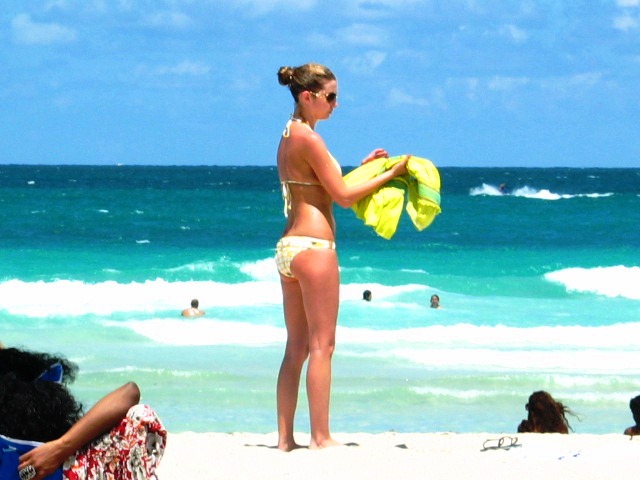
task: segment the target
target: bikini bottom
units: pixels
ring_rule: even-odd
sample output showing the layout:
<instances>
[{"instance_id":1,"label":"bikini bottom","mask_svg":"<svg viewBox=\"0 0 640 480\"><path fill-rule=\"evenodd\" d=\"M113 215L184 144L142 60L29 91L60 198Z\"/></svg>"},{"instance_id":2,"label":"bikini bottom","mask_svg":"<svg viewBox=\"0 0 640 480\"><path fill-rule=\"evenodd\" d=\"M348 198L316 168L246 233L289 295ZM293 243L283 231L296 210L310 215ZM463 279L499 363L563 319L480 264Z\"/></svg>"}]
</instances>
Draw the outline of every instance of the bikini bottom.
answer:
<instances>
[{"instance_id":1,"label":"bikini bottom","mask_svg":"<svg viewBox=\"0 0 640 480\"><path fill-rule=\"evenodd\" d=\"M303 251L311 249L324 249L335 250L335 242L323 239L305 236L288 236L280 238L276 246L276 263L279 271L284 277L295 278L291 271L291 263L297 254Z\"/></svg>"}]
</instances>

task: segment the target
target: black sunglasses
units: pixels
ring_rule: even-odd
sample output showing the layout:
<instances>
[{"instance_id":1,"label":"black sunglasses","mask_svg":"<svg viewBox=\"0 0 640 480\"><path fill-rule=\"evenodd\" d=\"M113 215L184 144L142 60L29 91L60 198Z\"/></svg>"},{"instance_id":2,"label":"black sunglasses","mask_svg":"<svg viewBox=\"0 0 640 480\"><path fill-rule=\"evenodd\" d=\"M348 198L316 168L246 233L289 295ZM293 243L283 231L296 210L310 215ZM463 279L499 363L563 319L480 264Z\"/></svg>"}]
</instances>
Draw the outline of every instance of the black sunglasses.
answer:
<instances>
[{"instance_id":1,"label":"black sunglasses","mask_svg":"<svg viewBox=\"0 0 640 480\"><path fill-rule=\"evenodd\" d=\"M328 93L323 91L319 92L308 92L317 98L318 97L323 97L328 103L332 103L336 101L337 99L337 94L336 92L332 92Z\"/></svg>"}]
</instances>

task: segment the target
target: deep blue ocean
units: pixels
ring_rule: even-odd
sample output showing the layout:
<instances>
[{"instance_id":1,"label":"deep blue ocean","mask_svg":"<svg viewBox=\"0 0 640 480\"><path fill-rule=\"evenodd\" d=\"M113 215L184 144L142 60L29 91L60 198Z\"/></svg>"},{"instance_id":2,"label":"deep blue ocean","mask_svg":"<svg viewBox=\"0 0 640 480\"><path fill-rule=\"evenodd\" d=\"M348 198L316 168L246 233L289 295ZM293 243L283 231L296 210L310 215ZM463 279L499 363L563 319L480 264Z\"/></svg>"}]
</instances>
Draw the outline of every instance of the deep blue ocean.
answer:
<instances>
[{"instance_id":1,"label":"deep blue ocean","mask_svg":"<svg viewBox=\"0 0 640 480\"><path fill-rule=\"evenodd\" d=\"M336 432L514 432L526 412L524 406L533 390L547 390L577 413L569 419L576 433L617 433L633 423L627 401L640 393L640 169L442 168L442 211L430 228L418 233L406 216L392 240L384 240L355 218L353 211L336 207L342 288L332 393L332 429ZM273 256L284 222L276 169L265 167L0 166L0 341L6 345L63 353L80 365L80 376L71 389L87 405L127 380L135 380L142 388L144 402L154 406L170 431L275 432L275 383L284 345L281 293ZM207 314L199 319L182 319L179 314L195 296ZM308 433L308 412L303 382L296 428ZM439 293L443 309L429 309L429 297ZM374 292L371 303L360 300L364 289ZM507 183L507 194L499 192L500 183Z\"/></svg>"}]
</instances>

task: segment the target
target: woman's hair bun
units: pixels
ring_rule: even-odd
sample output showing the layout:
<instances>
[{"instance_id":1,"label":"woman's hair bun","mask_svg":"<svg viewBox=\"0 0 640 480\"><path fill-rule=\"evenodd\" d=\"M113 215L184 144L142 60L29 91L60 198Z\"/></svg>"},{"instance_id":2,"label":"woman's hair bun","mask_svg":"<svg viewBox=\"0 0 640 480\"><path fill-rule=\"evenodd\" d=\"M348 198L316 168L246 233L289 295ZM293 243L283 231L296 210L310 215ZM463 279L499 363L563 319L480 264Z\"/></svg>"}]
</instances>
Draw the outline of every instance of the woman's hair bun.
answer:
<instances>
[{"instance_id":1,"label":"woman's hair bun","mask_svg":"<svg viewBox=\"0 0 640 480\"><path fill-rule=\"evenodd\" d=\"M292 67L284 66L279 68L278 75L278 80L281 85L287 86L291 84L293 78L294 70Z\"/></svg>"}]
</instances>

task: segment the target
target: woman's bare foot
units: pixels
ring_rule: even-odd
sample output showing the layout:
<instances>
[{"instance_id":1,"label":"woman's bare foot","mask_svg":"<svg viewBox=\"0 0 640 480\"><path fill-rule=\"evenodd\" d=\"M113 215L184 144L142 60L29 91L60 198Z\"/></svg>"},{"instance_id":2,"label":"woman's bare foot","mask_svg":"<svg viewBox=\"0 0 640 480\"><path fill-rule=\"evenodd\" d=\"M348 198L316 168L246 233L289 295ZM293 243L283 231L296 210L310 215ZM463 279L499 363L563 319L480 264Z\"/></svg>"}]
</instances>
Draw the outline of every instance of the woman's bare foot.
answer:
<instances>
[{"instance_id":1,"label":"woman's bare foot","mask_svg":"<svg viewBox=\"0 0 640 480\"><path fill-rule=\"evenodd\" d=\"M322 449L332 447L341 446L345 446L341 443L336 441L329 437L329 438L323 440L319 442L317 442L313 440L311 440L309 447L309 449Z\"/></svg>"},{"instance_id":2,"label":"woman's bare foot","mask_svg":"<svg viewBox=\"0 0 640 480\"><path fill-rule=\"evenodd\" d=\"M283 442L278 444L277 448L282 451L287 452L289 452L296 449L303 448L305 448L303 446L298 444L294 442Z\"/></svg>"}]
</instances>

